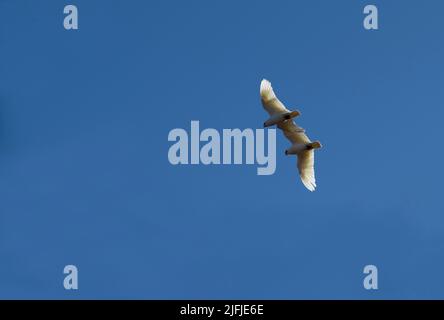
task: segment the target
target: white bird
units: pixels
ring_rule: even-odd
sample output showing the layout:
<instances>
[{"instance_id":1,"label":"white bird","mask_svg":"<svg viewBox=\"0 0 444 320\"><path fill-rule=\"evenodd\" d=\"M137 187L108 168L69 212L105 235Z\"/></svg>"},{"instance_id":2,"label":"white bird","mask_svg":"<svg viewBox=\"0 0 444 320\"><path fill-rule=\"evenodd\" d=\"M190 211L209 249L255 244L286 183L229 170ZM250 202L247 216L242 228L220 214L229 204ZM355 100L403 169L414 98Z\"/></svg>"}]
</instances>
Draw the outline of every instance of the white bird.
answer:
<instances>
[{"instance_id":1,"label":"white bird","mask_svg":"<svg viewBox=\"0 0 444 320\"><path fill-rule=\"evenodd\" d=\"M265 127L271 126L276 124L283 132L286 137L293 145L285 151L286 155L296 154L298 158L297 165L302 183L308 190L313 191L315 190L316 186L314 167L314 150L323 147L319 141L312 142L305 133L305 130L297 125L297 124L291 119L300 115L300 111L289 111L279 99L277 98L269 81L263 78L260 88L260 92L262 104L265 110L270 114L270 118L264 124Z\"/></svg>"},{"instance_id":2,"label":"white bird","mask_svg":"<svg viewBox=\"0 0 444 320\"><path fill-rule=\"evenodd\" d=\"M286 120L289 120L296 117L300 115L300 113L298 110L292 111L288 110L283 104L276 96L274 93L270 82L264 79L261 83L260 91L262 104L265 110L270 114L270 118L264 122L264 127L267 127L278 124Z\"/></svg>"}]
</instances>

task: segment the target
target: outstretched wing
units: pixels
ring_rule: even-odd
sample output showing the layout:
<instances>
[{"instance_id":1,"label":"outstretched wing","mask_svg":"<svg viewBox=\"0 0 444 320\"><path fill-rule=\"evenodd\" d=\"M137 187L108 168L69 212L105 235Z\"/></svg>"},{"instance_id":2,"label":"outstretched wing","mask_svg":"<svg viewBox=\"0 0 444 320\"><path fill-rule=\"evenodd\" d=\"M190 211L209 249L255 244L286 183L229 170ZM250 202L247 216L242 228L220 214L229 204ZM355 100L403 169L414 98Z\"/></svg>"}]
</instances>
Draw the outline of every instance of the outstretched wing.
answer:
<instances>
[{"instance_id":1,"label":"outstretched wing","mask_svg":"<svg viewBox=\"0 0 444 320\"><path fill-rule=\"evenodd\" d=\"M307 144L311 142L311 141L305 133L305 130L297 125L293 120L288 120L278 124L278 128L280 128L283 132L287 139L294 144Z\"/></svg>"},{"instance_id":2,"label":"outstretched wing","mask_svg":"<svg viewBox=\"0 0 444 320\"><path fill-rule=\"evenodd\" d=\"M297 165L302 182L307 189L311 191L315 191L316 185L314 167L314 150L307 150L298 154L298 160ZM283 130L284 135L294 144L301 144L305 145L312 142L305 133L304 129L298 126L291 120L288 120L278 125L279 128Z\"/></svg>"},{"instance_id":3,"label":"outstretched wing","mask_svg":"<svg viewBox=\"0 0 444 320\"><path fill-rule=\"evenodd\" d=\"M260 92L262 104L264 108L270 115L271 116L277 114L285 113L289 111L279 99L277 98L269 81L265 79L263 79L260 86Z\"/></svg>"},{"instance_id":4,"label":"outstretched wing","mask_svg":"<svg viewBox=\"0 0 444 320\"><path fill-rule=\"evenodd\" d=\"M303 152L298 155L298 160L297 165L299 172L301 180L305 187L309 190L313 192L316 188L316 184L314 166L314 150L309 150Z\"/></svg>"}]
</instances>

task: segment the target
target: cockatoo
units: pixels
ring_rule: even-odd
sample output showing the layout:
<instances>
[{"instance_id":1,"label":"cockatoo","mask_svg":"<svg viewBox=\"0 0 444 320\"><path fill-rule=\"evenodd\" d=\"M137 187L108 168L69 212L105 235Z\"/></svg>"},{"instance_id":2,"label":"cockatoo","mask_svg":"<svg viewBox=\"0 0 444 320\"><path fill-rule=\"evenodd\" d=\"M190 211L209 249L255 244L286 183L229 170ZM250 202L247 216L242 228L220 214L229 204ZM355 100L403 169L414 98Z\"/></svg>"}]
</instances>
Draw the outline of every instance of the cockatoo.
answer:
<instances>
[{"instance_id":1,"label":"cockatoo","mask_svg":"<svg viewBox=\"0 0 444 320\"><path fill-rule=\"evenodd\" d=\"M316 185L314 167L314 150L323 147L319 141L312 142L305 133L305 130L297 125L292 119L300 115L300 111L289 111L279 99L277 98L269 81L265 79L263 79L260 86L260 92L262 104L265 110L270 114L270 118L264 123L264 127L275 125L282 130L287 139L292 143L292 146L285 151L285 155L297 155L298 160L297 165L302 183L309 191L315 191Z\"/></svg>"}]
</instances>

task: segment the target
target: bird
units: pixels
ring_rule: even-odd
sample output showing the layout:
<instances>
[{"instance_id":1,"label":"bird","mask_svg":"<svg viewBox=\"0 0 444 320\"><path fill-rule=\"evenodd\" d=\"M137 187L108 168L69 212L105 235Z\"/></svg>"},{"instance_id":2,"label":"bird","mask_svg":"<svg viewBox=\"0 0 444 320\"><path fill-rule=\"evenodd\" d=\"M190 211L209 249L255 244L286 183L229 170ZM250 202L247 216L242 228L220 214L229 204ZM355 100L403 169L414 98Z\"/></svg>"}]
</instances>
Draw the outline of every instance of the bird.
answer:
<instances>
[{"instance_id":1,"label":"bird","mask_svg":"<svg viewBox=\"0 0 444 320\"><path fill-rule=\"evenodd\" d=\"M269 127L275 125L282 130L285 137L292 143L291 147L285 150L285 155L297 155L297 166L302 183L311 192L315 191L316 187L316 183L314 165L314 150L322 147L321 143L317 141L312 142L306 134L304 129L296 124L292 119L301 115L298 110L290 111L285 106L276 96L269 80L263 79L260 85L260 91L261 101L264 108L269 114L270 118L264 122L264 127Z\"/></svg>"}]
</instances>

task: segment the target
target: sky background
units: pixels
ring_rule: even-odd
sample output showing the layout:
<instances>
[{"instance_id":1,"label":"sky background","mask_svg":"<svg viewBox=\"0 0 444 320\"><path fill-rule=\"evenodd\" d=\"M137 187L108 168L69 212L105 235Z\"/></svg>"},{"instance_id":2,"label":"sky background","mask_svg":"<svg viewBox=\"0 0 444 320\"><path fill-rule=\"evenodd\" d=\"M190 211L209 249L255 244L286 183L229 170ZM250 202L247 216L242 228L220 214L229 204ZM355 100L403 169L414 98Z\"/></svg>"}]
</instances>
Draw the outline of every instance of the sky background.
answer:
<instances>
[{"instance_id":1,"label":"sky background","mask_svg":"<svg viewBox=\"0 0 444 320\"><path fill-rule=\"evenodd\" d=\"M444 298L444 206L442 189L444 153L442 149L444 82L443 1L253 1L62 1L0 0L0 298L218 299L429 299ZM273 176L257 176L255 165L172 166L168 160L168 132L175 128L190 129L190 120L199 120L201 128L260 128L267 116L259 101L259 84L263 77L271 80L279 98L291 108L298 108L303 114L297 121L313 139L319 139L325 147L316 153L317 192L309 193L298 179L295 158L283 156L289 142L277 131L277 170ZM66 31L63 27L63 7L73 3L79 8L79 31ZM363 27L363 7L375 3L379 10L379 31L366 31ZM379 269L379 291L368 291L363 288L363 268L372 263ZM70 263L79 268L79 291L65 291L63 268Z\"/></svg>"}]
</instances>

